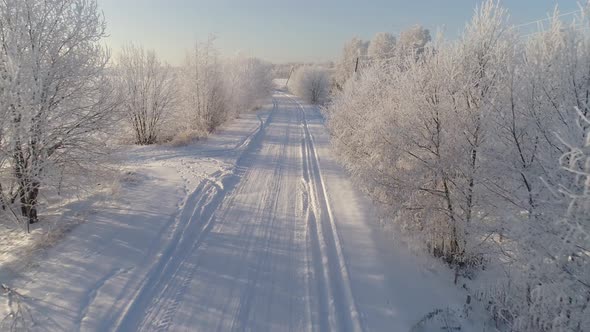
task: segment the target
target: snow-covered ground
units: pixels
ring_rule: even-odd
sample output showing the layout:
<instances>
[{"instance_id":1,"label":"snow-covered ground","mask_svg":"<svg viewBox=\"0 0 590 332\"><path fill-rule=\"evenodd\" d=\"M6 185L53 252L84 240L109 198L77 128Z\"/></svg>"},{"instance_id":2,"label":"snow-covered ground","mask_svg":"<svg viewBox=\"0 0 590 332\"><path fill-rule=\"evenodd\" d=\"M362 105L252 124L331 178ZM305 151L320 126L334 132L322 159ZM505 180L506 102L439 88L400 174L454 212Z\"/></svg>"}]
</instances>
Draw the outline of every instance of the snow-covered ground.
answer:
<instances>
[{"instance_id":1,"label":"snow-covered ground","mask_svg":"<svg viewBox=\"0 0 590 332\"><path fill-rule=\"evenodd\" d=\"M11 281L10 286L22 294L34 321L33 330L68 331L149 331L153 330L228 331L440 331L433 322L446 319L449 328L461 323L466 331L474 330L468 322L452 322L447 312L461 313L466 296L452 284L452 276L429 271L379 226L374 209L334 159L330 149L329 138L317 108L302 104L293 96L277 91L270 106L256 113L245 114L205 141L182 147L138 147L125 151L123 172L113 196L87 217L87 221L69 232L61 242L36 259L40 262Z\"/></svg>"}]
</instances>

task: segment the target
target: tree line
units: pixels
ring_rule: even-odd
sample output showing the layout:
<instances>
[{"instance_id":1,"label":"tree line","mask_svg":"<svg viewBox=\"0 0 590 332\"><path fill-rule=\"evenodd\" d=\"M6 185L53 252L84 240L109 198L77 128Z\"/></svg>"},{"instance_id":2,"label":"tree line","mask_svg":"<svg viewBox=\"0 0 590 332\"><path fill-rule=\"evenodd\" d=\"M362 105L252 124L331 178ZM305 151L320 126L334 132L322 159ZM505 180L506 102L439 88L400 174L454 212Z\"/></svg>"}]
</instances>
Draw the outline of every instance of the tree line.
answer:
<instances>
[{"instance_id":1,"label":"tree line","mask_svg":"<svg viewBox=\"0 0 590 332\"><path fill-rule=\"evenodd\" d=\"M256 106L260 99L270 94L272 88L271 65L258 59L242 56L222 58L214 47L213 39L197 44L181 68L172 67L161 60L155 52L130 43L114 58L102 42L106 36L106 23L95 0L7 0L0 3L0 218L12 221L28 229L29 225L38 221L41 192L57 196L68 183L89 182L87 170L104 161L113 137L130 136L135 144L150 144L166 142L185 143L214 131L221 124Z\"/></svg>"},{"instance_id":2,"label":"tree line","mask_svg":"<svg viewBox=\"0 0 590 332\"><path fill-rule=\"evenodd\" d=\"M375 37L383 51L365 57L365 64L355 72L352 59L363 56L371 47L357 38L346 44L335 78L338 91L325 111L335 151L344 165L384 211L384 218L415 240L413 245L441 259L455 270L455 279L490 310L498 327L514 331L588 331L590 327L590 40L587 6L583 7L573 23L564 23L556 10L548 28L524 39L508 21L508 12L495 1L487 1L478 8L459 40L446 40L438 33L432 42L424 30L416 27L401 47L392 36L380 34Z\"/></svg>"}]
</instances>

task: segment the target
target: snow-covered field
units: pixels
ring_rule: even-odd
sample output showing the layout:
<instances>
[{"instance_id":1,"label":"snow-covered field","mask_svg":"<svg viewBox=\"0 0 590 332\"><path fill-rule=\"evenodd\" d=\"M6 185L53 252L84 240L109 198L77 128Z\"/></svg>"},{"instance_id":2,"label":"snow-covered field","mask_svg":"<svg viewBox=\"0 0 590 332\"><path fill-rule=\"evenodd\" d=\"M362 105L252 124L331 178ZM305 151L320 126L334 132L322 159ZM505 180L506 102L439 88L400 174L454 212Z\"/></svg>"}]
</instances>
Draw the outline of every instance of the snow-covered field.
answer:
<instances>
[{"instance_id":1,"label":"snow-covered field","mask_svg":"<svg viewBox=\"0 0 590 332\"><path fill-rule=\"evenodd\" d=\"M244 114L205 141L178 148L162 146L129 148L121 152L123 167L111 198L93 209L84 222L65 235L65 240L35 257L41 264L34 264L10 280L9 285L23 296L22 300L32 314L32 330L67 331L165 331L189 330L194 331L438 331L461 323L466 331L474 330L470 323L456 317L462 312L466 296L453 285L451 275L444 275L444 269L430 270L380 227L372 204L351 182L348 176L334 159L321 115L316 107L301 104L296 98L276 90L271 105L255 113Z\"/></svg>"}]
</instances>

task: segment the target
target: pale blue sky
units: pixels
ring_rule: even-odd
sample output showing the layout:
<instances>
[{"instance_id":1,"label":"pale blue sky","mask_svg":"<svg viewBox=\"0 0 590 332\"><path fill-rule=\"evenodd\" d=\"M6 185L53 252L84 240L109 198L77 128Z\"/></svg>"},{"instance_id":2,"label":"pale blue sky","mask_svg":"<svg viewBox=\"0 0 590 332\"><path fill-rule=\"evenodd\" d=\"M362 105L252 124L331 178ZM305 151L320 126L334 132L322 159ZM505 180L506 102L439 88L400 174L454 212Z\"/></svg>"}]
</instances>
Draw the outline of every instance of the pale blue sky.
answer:
<instances>
[{"instance_id":1,"label":"pale blue sky","mask_svg":"<svg viewBox=\"0 0 590 332\"><path fill-rule=\"evenodd\" d=\"M447 37L455 37L472 15L473 11L479 0L303 0L295 1L261 0L97 0L107 20L109 36L107 43L116 51L122 45L128 42L140 43L147 48L155 49L163 58L172 64L180 64L187 49L193 46L196 39L202 40L212 33L217 35L217 45L225 55L240 52L275 62L335 60L339 56L343 43L355 35L368 40L375 32L384 31L396 33L409 26L420 24L433 30L444 25ZM547 17L557 3L563 13L578 9L577 0L504 0L502 4L509 9L513 23L522 23Z\"/></svg>"}]
</instances>

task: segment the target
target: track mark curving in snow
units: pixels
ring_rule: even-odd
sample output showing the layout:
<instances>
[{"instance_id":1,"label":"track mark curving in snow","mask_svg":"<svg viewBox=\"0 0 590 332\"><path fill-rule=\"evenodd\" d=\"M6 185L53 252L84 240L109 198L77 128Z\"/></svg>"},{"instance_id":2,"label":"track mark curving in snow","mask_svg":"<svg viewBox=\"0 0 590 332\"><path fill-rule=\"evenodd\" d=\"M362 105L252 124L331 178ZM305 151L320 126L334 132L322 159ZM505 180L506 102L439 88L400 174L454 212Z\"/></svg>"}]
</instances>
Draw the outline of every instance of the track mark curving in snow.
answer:
<instances>
[{"instance_id":1,"label":"track mark curving in snow","mask_svg":"<svg viewBox=\"0 0 590 332\"><path fill-rule=\"evenodd\" d=\"M148 326L160 330L166 330L186 286L191 277L192 270L183 271L185 261L201 244L203 239L212 228L214 219L214 214L225 198L239 182L245 170L243 162L254 150L266 126L276 108L274 106L265 123L259 116L260 124L254 132L246 138L244 142L236 147L240 152L235 164L231 169L219 170L208 176L186 197L177 215L172 237L167 247L162 251L139 288L115 324L115 330L121 331L138 330ZM179 276L179 273L189 273L185 276Z\"/></svg>"},{"instance_id":2,"label":"track mark curving in snow","mask_svg":"<svg viewBox=\"0 0 590 332\"><path fill-rule=\"evenodd\" d=\"M83 322L86 318L89 309L92 304L97 297L102 287L110 280L116 277L121 274L128 272L130 269L115 268L97 281L94 286L87 293L81 305L80 311L78 316L76 320L76 325L78 330L80 330Z\"/></svg>"}]
</instances>

